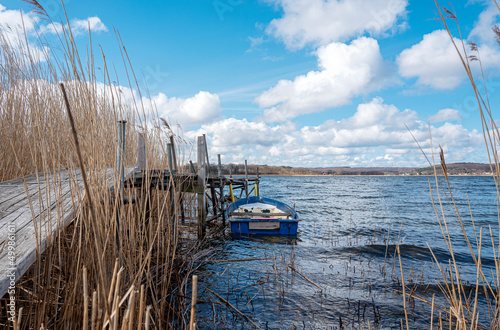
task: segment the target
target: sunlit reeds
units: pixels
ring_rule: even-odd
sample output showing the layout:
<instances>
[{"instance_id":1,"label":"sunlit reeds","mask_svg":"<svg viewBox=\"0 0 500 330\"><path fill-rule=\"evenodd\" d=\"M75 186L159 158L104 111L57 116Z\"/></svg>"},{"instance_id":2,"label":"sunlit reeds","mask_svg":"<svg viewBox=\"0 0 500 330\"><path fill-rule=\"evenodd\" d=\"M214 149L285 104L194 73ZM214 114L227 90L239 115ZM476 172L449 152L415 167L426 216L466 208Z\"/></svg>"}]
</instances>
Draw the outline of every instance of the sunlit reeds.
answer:
<instances>
[{"instance_id":1,"label":"sunlit reeds","mask_svg":"<svg viewBox=\"0 0 500 330\"><path fill-rule=\"evenodd\" d=\"M403 277L403 265L400 265L405 303L408 297L419 300L431 306L430 319L431 328L478 329L497 329L500 325L500 241L498 241L498 232L500 225L497 229L476 227L470 202L469 207L470 211L468 215L462 214L455 201L446 166L444 151L440 148L440 160L439 165L435 165L433 154L429 162L434 168L434 185L429 180L429 188L436 217L450 257L447 263L442 263L430 248L437 271L437 277L436 282L446 302L445 306L439 306L435 300L435 295L432 296L432 301L422 298L413 289L409 292ZM487 84L481 63L479 48L476 44L472 43L467 44L462 36L457 16L453 11L439 5L438 0L435 0L439 17L449 35L467 75L475 96L482 124L485 145L489 159L497 194L500 198L499 184L498 180L500 171L497 148L500 142L500 135L494 120L488 95ZM456 239L451 233L449 229L451 225L458 225L462 234L462 240L467 247L476 270L475 279L467 278L463 275L463 270L455 255ZM489 246L493 254L494 268L485 267L482 262L482 250ZM449 20L455 23L459 35L458 44L452 33L453 28L448 25ZM481 90L476 82L477 76L486 89ZM447 215L446 208L452 209L452 217ZM438 168L442 169L443 177L439 176ZM498 33L498 27L493 27L493 32ZM410 326L407 318L405 328ZM475 68L473 62L479 63ZM405 305L405 316L407 311Z\"/></svg>"},{"instance_id":2,"label":"sunlit reeds","mask_svg":"<svg viewBox=\"0 0 500 330\"><path fill-rule=\"evenodd\" d=\"M39 243L37 261L17 283L16 296L18 304L18 328L99 329L185 328L190 322L184 311L188 308L184 299L192 270L198 259L207 255L195 253L201 242L178 237L179 203L172 207L172 199L180 200L181 192L174 179L164 183L164 189L150 189L147 177L143 188L125 188L125 195L136 203L127 203L110 187L118 185L115 172L117 121L127 120L124 162L127 166L136 166L138 133L142 134L146 140L147 171L155 168L168 169L167 144L173 134L168 124L156 120L153 104L146 104L140 93L128 56L116 31L129 84L128 90L114 82L104 54L95 52L90 32L85 59L81 57L68 21L55 43L45 48L42 55L31 53L27 36L7 36L5 30L0 37L0 155L0 182L37 173L46 190L52 192L46 200L30 201L33 206L52 203L68 194L75 218L60 234L50 235L46 244ZM48 212L58 213L54 220L64 227L64 207L59 207ZM0 325L9 326L3 300ZM188 148L185 142L174 135L177 149ZM37 1L28 1L39 9L39 14L47 15ZM40 34L35 42L39 45L46 45L45 37ZM185 208L190 208L190 199L184 199ZM77 179L82 174L85 190ZM37 232L47 231L33 223Z\"/></svg>"}]
</instances>

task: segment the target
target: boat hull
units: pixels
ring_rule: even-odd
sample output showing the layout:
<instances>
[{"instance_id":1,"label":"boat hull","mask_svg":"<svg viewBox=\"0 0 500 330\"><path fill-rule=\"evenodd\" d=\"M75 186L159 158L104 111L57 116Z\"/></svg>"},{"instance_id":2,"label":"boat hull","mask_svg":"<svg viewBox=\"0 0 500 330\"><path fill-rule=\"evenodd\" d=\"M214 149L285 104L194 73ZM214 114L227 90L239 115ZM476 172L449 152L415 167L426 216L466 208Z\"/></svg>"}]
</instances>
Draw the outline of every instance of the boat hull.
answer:
<instances>
[{"instance_id":1,"label":"boat hull","mask_svg":"<svg viewBox=\"0 0 500 330\"><path fill-rule=\"evenodd\" d=\"M229 205L226 211L226 218L229 220L231 232L237 235L264 235L287 236L297 235L299 218L294 209L284 203L272 199L256 196L239 200Z\"/></svg>"},{"instance_id":2,"label":"boat hull","mask_svg":"<svg viewBox=\"0 0 500 330\"><path fill-rule=\"evenodd\" d=\"M263 220L249 219L239 219L237 220L230 220L231 233L241 235L269 235L290 236L297 235L298 227L298 220L275 220L275 221L267 219Z\"/></svg>"}]
</instances>

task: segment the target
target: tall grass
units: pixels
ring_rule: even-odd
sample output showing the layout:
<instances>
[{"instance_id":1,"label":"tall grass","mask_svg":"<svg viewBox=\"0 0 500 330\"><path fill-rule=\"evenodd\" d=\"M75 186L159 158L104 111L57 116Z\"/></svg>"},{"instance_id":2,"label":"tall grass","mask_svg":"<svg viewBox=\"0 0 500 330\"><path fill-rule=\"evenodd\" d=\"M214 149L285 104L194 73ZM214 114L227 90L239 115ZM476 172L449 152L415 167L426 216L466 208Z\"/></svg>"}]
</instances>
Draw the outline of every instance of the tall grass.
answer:
<instances>
[{"instance_id":1,"label":"tall grass","mask_svg":"<svg viewBox=\"0 0 500 330\"><path fill-rule=\"evenodd\" d=\"M81 57L68 23L56 42L45 48L47 42L42 34L36 40L44 54L30 52L27 36L8 37L5 32L1 35L0 62L0 182L36 173L45 190L56 194L40 194L45 200L31 202L40 205L53 202L49 197L63 198L65 180L71 181L71 199L76 218L59 235L51 236L46 244L37 246L38 257L35 263L17 283L16 294L20 328L98 329L103 328L139 329L152 327L161 329L185 327L189 320L184 303L190 274L198 257L197 249L202 242L177 239L178 203L172 208L172 198L178 201L181 194L175 181L170 180L164 190L127 188L124 194L137 196L136 203L125 204L109 188L118 185L112 171L106 170L116 164L117 120L128 121L124 159L125 165L136 165L138 133L145 137L147 150L147 169L168 169L166 141L173 133L167 123L159 125L153 110L154 105L144 103L129 59L118 33L117 37L129 86L139 91L132 99L124 96L123 88L114 82L104 54L95 55L90 32L85 58ZM74 119L74 132L80 144L76 146L59 82L63 84L67 93L69 109ZM85 198L81 183L76 181L81 165L87 175L88 191ZM7 319L5 298L0 311L0 324L6 327L11 325ZM59 207L40 216L50 219L50 212L57 213L56 222L62 225L64 215ZM29 1L43 16L47 14L35 0ZM188 147L181 139L175 137L180 149ZM82 157L82 165L78 160L78 152ZM102 64L99 69L95 63L99 60ZM70 174L66 180L64 170Z\"/></svg>"},{"instance_id":2,"label":"tall grass","mask_svg":"<svg viewBox=\"0 0 500 330\"><path fill-rule=\"evenodd\" d=\"M500 325L500 242L497 235L500 230L500 220L498 229L491 228L479 228L475 225L472 209L469 215L462 215L455 201L448 176L444 152L440 149L440 161L436 167L433 154L431 163L434 167L434 189L429 183L435 214L450 256L448 263L443 264L433 255L438 274L438 285L448 306L437 306L433 296L432 301L427 301L418 296L413 290L406 289L405 298L409 296L428 303L432 308L430 319L432 329L452 328L457 329L498 329ZM435 0L439 17L449 35L467 75L475 96L482 124L484 140L496 188L497 196L500 197L499 181L500 173L500 168L497 148L500 143L500 133L495 123L488 95L487 84L483 70L478 46L473 43L466 43L462 36L456 15L453 11L443 7ZM449 226L457 224L462 230L462 240L467 246L476 269L476 276L472 283L467 283L461 266L456 257L454 246L457 240L450 232ZM493 254L494 268L484 266L482 262L482 250L489 246ZM455 23L460 42L456 42L452 33L453 28L448 25L449 21ZM485 86L485 90L480 89L476 80L478 68L480 82ZM438 177L437 167L442 167L444 178ZM448 217L445 209L451 207L454 217ZM493 27L493 31L500 37L500 31L498 27ZM411 327L406 318L406 328ZM473 67L472 62L476 62L480 65ZM499 10L498 3L494 0Z\"/></svg>"}]
</instances>

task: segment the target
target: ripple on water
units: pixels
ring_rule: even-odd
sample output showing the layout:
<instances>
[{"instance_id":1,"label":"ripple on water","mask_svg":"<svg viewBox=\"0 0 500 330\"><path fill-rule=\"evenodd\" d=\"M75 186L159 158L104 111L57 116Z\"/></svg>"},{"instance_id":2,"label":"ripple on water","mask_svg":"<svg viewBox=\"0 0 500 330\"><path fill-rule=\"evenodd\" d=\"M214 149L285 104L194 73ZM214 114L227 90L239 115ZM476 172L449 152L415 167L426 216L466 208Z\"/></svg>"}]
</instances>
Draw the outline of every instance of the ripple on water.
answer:
<instances>
[{"instance_id":1,"label":"ripple on water","mask_svg":"<svg viewBox=\"0 0 500 330\"><path fill-rule=\"evenodd\" d=\"M221 262L205 265L204 272L200 274L200 300L217 301L203 286L218 293L264 328L279 329L297 327L315 328L338 327L341 318L343 323L364 325L367 320L381 328L399 329L403 311L401 295L396 292L401 288L396 277L400 276L399 259L395 252L398 241L405 278L414 281L415 288L425 298L430 300L436 293L436 304L447 305L438 293L441 278L433 264L434 257L442 264L445 271L452 256L447 248L430 198L429 185L435 186L434 177L264 177L261 182L260 191L263 196L278 199L295 206L302 220L299 224L299 233L296 238L262 237L239 239L229 237L215 259L225 260L248 259L253 261ZM498 240L498 222L495 185L490 177L451 177L450 183L457 206L463 217L471 243L475 246L476 239L468 213L472 212L476 226L485 228L481 261L487 270L495 267L488 226L492 226L493 236ZM444 210L453 247L453 254L465 282L474 283L476 276L474 262L452 207L445 205ZM216 329L252 329L251 325L218 304L199 304L199 328ZM428 328L429 314L426 305L416 302L411 312L414 318L410 322L412 328ZM480 311L487 315L487 305L481 300ZM439 205L438 216L443 219Z\"/></svg>"}]
</instances>

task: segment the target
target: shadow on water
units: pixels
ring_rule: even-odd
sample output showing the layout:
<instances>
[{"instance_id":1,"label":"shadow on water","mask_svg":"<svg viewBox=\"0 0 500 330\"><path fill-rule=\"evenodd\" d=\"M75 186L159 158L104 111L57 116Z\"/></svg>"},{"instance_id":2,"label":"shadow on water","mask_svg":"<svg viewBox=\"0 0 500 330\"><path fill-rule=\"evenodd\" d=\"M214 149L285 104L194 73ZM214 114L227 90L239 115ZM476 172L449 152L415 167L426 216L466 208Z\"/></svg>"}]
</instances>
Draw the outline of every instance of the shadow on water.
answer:
<instances>
[{"instance_id":1,"label":"shadow on water","mask_svg":"<svg viewBox=\"0 0 500 330\"><path fill-rule=\"evenodd\" d=\"M261 194L267 197L279 199L290 205L294 204L302 219L297 237L233 237L228 234L215 258L217 262L205 264L199 276L199 298L204 302L199 305L197 320L200 329L251 329L255 327L238 313L251 318L261 329L283 329L368 328L368 321L372 329L400 329L404 313L400 279L401 273L395 247L399 244L405 281L414 294L430 302L435 294L435 306L446 308L447 304L439 288L445 284L433 261L434 255L441 264L443 272L449 276L449 261L452 257L445 244L429 195L427 178L411 177L313 177L265 177L261 184ZM496 195L493 188L490 193L481 187L492 185L492 179L487 177L451 178L452 189L456 189L455 197L463 215L469 214L467 196L471 202L475 223L493 227L493 238L498 239L498 224L496 214ZM454 256L460 270L466 291L475 288L476 269L460 227L454 218L452 208L446 208L448 227L454 246ZM410 328L429 328L430 310L427 304L413 298L407 300ZM482 250L482 262L486 270L495 266L492 248L485 243ZM488 298L480 292L479 313L488 315ZM466 226L471 242L475 242L474 231ZM486 235L482 242L492 241ZM484 316L479 322L488 324ZM224 301L211 293L216 292ZM230 303L238 312L225 303Z\"/></svg>"}]
</instances>

